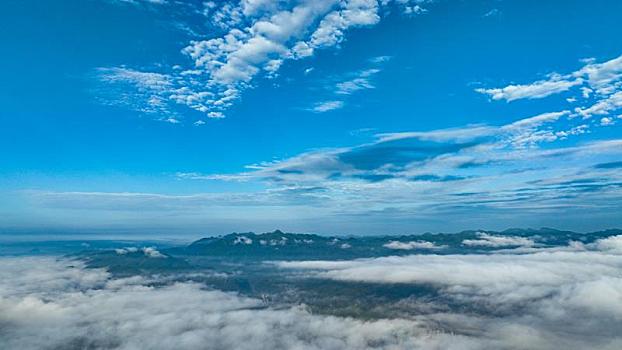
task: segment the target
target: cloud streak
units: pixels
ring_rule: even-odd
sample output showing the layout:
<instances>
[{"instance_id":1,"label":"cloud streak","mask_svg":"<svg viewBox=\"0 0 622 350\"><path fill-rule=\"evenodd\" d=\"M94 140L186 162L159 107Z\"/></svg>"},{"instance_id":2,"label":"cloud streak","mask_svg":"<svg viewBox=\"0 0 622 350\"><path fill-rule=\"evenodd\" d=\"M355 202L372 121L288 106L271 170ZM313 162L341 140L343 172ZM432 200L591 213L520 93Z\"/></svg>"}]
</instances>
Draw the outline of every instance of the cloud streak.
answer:
<instances>
[{"instance_id":1,"label":"cloud streak","mask_svg":"<svg viewBox=\"0 0 622 350\"><path fill-rule=\"evenodd\" d=\"M578 101L585 106L574 107L573 115L588 119L594 116L606 116L622 108L622 56L601 63L595 63L594 59L584 60L585 65L577 71L564 75L552 73L544 80L540 80L527 84L511 85L501 88L477 88L477 92L488 95L494 100L505 100L509 102L522 99L537 99L567 92L572 95L566 99L570 104Z\"/></svg>"}]
</instances>

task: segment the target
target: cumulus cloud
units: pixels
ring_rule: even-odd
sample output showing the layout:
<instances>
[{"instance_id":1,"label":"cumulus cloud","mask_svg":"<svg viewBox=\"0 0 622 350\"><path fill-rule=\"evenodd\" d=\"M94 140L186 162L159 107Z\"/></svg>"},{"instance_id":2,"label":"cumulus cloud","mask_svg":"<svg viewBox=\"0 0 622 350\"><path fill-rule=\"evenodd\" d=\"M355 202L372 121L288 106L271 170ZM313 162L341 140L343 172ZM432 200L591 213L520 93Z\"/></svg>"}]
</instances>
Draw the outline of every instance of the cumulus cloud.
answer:
<instances>
[{"instance_id":1,"label":"cumulus cloud","mask_svg":"<svg viewBox=\"0 0 622 350\"><path fill-rule=\"evenodd\" d=\"M187 4L186 12L200 15L199 21L208 21L212 27L207 35L196 35L181 51L191 61L173 66L164 74L156 72L141 72L122 67L116 68L102 68L111 72L102 75L101 82L114 83L119 78L107 79L108 75L128 75L123 70L135 72L132 78L144 80L147 76L166 78L167 87L158 86L156 90L151 87L128 95L134 108L142 112L151 112L156 104L160 113L173 113L176 105L183 105L212 118L222 118L228 108L240 98L242 91L253 86L258 77L275 78L282 65L288 60L297 60L312 56L319 50L338 46L344 41L349 30L358 27L369 27L377 24L388 11L381 10L395 6L402 7L405 13L425 13L422 1L347 0L259 1L244 0L237 2L225 2L207 1L197 5ZM369 88L371 84L358 80L344 83L342 90L346 94L353 89ZM162 7L174 12L179 4L162 1Z\"/></svg>"},{"instance_id":2,"label":"cumulus cloud","mask_svg":"<svg viewBox=\"0 0 622 350\"><path fill-rule=\"evenodd\" d=\"M536 244L532 239L524 237L512 236L504 236L492 235L485 233L478 233L478 239L474 239L464 240L462 242L463 245L470 246L493 247L493 248L515 246L530 247Z\"/></svg>"}]
</instances>

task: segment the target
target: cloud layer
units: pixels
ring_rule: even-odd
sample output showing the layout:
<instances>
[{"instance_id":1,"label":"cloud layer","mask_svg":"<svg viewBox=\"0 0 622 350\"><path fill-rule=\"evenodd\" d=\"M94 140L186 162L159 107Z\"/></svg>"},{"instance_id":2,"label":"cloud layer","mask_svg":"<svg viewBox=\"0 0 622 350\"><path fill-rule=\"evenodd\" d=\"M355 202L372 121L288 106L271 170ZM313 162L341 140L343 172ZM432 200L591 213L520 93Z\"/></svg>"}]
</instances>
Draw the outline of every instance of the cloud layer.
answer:
<instances>
[{"instance_id":1,"label":"cloud layer","mask_svg":"<svg viewBox=\"0 0 622 350\"><path fill-rule=\"evenodd\" d=\"M622 320L622 276L619 271L622 267L622 236L614 236L586 245L574 243L567 247L503 250L490 254L460 255L417 255L345 261L278 262L280 268L307 271L308 277L332 279L342 281L388 284L415 284L437 286L445 303L452 303L471 311L461 315L443 315L441 319L459 328L466 327L467 320L477 327L488 322L497 322L498 328L487 323L487 335L502 338L506 336L505 332L513 330L516 342L520 340L521 344L505 344L510 348L553 348L566 347L579 349L583 347L613 349L622 343L616 324ZM488 316L470 319L470 312Z\"/></svg>"},{"instance_id":2,"label":"cloud layer","mask_svg":"<svg viewBox=\"0 0 622 350\"><path fill-rule=\"evenodd\" d=\"M302 307L275 309L267 308L260 301L218 291L202 289L200 285L189 283L176 283L157 287L151 284L157 282L140 277L113 280L104 270L84 269L80 262L42 258L3 258L0 262L2 266L0 288L0 344L3 348L20 349L82 349L86 348L107 349L193 349L206 347L213 349L374 349L431 348L463 349L474 348L476 342L461 336L452 336L427 329L423 323L412 320L384 320L368 321L311 314Z\"/></svg>"},{"instance_id":3,"label":"cloud layer","mask_svg":"<svg viewBox=\"0 0 622 350\"><path fill-rule=\"evenodd\" d=\"M198 283L184 282L184 275L113 278L103 269L86 269L80 261L50 258L0 258L0 344L4 348L35 349L137 349L193 349L207 346L211 349L557 349L618 349L622 344L618 325L622 319L622 236L615 236L588 244L573 243L566 247L501 250L487 254L419 255L345 261L276 262L281 269L298 271L296 278L330 279L355 283L391 284L428 286L437 290L434 299L425 299L428 311L406 315L400 318L367 320L310 313L304 306L269 307L260 300L208 289ZM417 302L416 294L404 302Z\"/></svg>"}]
</instances>

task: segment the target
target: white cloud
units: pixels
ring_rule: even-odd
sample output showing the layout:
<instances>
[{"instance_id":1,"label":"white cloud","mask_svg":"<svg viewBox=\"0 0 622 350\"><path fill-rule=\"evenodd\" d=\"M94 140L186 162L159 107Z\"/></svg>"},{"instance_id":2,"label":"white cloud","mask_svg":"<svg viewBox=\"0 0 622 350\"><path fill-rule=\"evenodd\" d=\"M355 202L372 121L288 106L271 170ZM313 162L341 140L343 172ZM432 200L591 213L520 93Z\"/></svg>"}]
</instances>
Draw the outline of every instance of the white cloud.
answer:
<instances>
[{"instance_id":1,"label":"white cloud","mask_svg":"<svg viewBox=\"0 0 622 350\"><path fill-rule=\"evenodd\" d=\"M459 350L492 349L523 349L552 350L562 346L566 349L618 349L622 344L618 325L622 315L622 281L619 272L622 267L622 237L615 236L586 245L576 244L564 247L509 251L480 255L417 255L341 261L277 262L279 268L299 270L296 278L307 276L358 282L385 284L424 284L435 290L434 298L423 300L430 310L389 319L361 319L331 316L309 311L303 306L287 306L271 307L256 299L209 289L194 283L180 282L155 276L135 276L127 278L113 278L103 269L86 269L81 261L47 258L0 258L0 321L3 326L0 342L5 348L32 349L60 348L169 349L196 349L208 345L220 349L386 349L438 349ZM416 302L417 294L403 302Z\"/></svg>"},{"instance_id":2,"label":"white cloud","mask_svg":"<svg viewBox=\"0 0 622 350\"><path fill-rule=\"evenodd\" d=\"M118 67L114 68L100 68L96 70L96 77L101 83L106 85L108 89L102 89L98 97L103 104L124 106L143 113L170 115L171 111L167 103L168 98L167 94L173 85L173 78L165 74L138 71L123 67Z\"/></svg>"},{"instance_id":3,"label":"white cloud","mask_svg":"<svg viewBox=\"0 0 622 350\"><path fill-rule=\"evenodd\" d=\"M372 89L376 87L370 82L370 78L381 71L375 68L361 71L356 73L356 77L355 78L340 82L336 84L336 94L349 95L357 91L367 89Z\"/></svg>"},{"instance_id":4,"label":"white cloud","mask_svg":"<svg viewBox=\"0 0 622 350\"><path fill-rule=\"evenodd\" d=\"M613 236L603 239L599 240L595 243L595 247L600 250L603 251L615 254L622 254L622 236Z\"/></svg>"},{"instance_id":5,"label":"white cloud","mask_svg":"<svg viewBox=\"0 0 622 350\"><path fill-rule=\"evenodd\" d=\"M336 85L337 89L336 94L344 94L349 95L356 91L366 89L373 89L374 87L369 81L368 79L362 78L358 78L339 83Z\"/></svg>"},{"instance_id":6,"label":"white cloud","mask_svg":"<svg viewBox=\"0 0 622 350\"><path fill-rule=\"evenodd\" d=\"M170 117L169 118L163 119L163 121L169 123L174 124L178 124L182 122L178 121L180 120Z\"/></svg>"},{"instance_id":7,"label":"white cloud","mask_svg":"<svg viewBox=\"0 0 622 350\"><path fill-rule=\"evenodd\" d=\"M218 291L203 289L200 285L191 283L178 283L157 287L149 286L150 280L140 277L112 279L102 270L83 268L79 262L56 260L50 258L16 259L3 258L0 285L0 320L3 330L0 340L4 347L14 349L81 348L148 349L198 349L208 345L213 348L242 350L249 349L388 349L440 347L450 349L474 348L478 340L463 336L428 330L423 322L401 319L364 321L355 319L311 314L304 307L266 308L261 301Z\"/></svg>"},{"instance_id":8,"label":"white cloud","mask_svg":"<svg viewBox=\"0 0 622 350\"><path fill-rule=\"evenodd\" d=\"M602 126L606 126L613 125L615 123L613 119L609 117L603 117L602 119L601 117L600 124Z\"/></svg>"},{"instance_id":9,"label":"white cloud","mask_svg":"<svg viewBox=\"0 0 622 350\"><path fill-rule=\"evenodd\" d=\"M591 88L599 94L606 95L610 94L615 90L620 88L622 83L621 81L622 77L622 56L618 57L603 63L593 63L593 61L588 61L588 64L580 70L574 73L575 76L587 76L588 82Z\"/></svg>"},{"instance_id":10,"label":"white cloud","mask_svg":"<svg viewBox=\"0 0 622 350\"><path fill-rule=\"evenodd\" d=\"M211 111L213 112L209 112L207 116L209 117L207 118L220 119L225 117L223 113L221 112L217 112Z\"/></svg>"},{"instance_id":11,"label":"white cloud","mask_svg":"<svg viewBox=\"0 0 622 350\"><path fill-rule=\"evenodd\" d=\"M398 257L389 257L343 261L320 261L280 262L276 263L280 268L308 270L311 276L338 280L383 283L412 283L437 285L449 294L471 297L475 299L487 297L490 303L512 302L517 303L549 296L555 292L586 283L607 278L621 280L617 270L622 266L622 256L620 252L620 236L615 236L587 246L575 245L563 249L551 248L533 248L528 254L518 249L515 253L507 250L491 254L445 255L414 255ZM611 300L613 307L622 306L622 300L615 301Z\"/></svg>"},{"instance_id":12,"label":"white cloud","mask_svg":"<svg viewBox=\"0 0 622 350\"><path fill-rule=\"evenodd\" d=\"M452 329L475 330L486 326L485 336L502 341L491 348L532 349L556 349L562 344L571 349L591 348L612 349L620 346L622 339L617 330L617 324L622 317L622 279L618 271L622 267L621 236L616 236L585 245L574 243L567 247L508 250L493 254L417 255L343 261L309 261L276 263L283 269L294 269L311 277L353 282L388 284L412 284L433 286L439 290L437 298L467 307L476 305L477 313L495 315L489 318L470 317L465 314L446 313L431 317ZM481 343L481 348L489 348Z\"/></svg>"},{"instance_id":13,"label":"white cloud","mask_svg":"<svg viewBox=\"0 0 622 350\"><path fill-rule=\"evenodd\" d=\"M491 136L497 133L497 128L484 125L478 125L474 126L468 126L460 128L452 128L427 131L418 131L394 133L382 133L377 135L380 142L387 142L413 138L420 139L425 141L446 142L454 141L457 142L465 142L474 140L481 137Z\"/></svg>"},{"instance_id":14,"label":"white cloud","mask_svg":"<svg viewBox=\"0 0 622 350\"><path fill-rule=\"evenodd\" d=\"M347 73L332 79L333 81L326 85L325 88L341 98L344 98L344 95L351 95L361 90L374 89L375 87L372 81L374 76L381 72L383 63L389 61L391 57L389 56L376 56L366 61L372 64L371 67ZM322 102L316 104L316 108L312 108L311 111L319 112L315 109L322 104ZM344 105L342 104L339 108L340 108Z\"/></svg>"},{"instance_id":15,"label":"white cloud","mask_svg":"<svg viewBox=\"0 0 622 350\"><path fill-rule=\"evenodd\" d=\"M380 5L378 0L316 0L286 1L244 0L239 2L225 2L207 1L193 11L207 19L214 28L206 38L189 42L182 51L191 61L191 66L174 65L167 74L149 73L139 77L135 76L130 79L143 81L148 78L166 78L166 87L157 86L157 92L146 94L144 90L134 96L134 104L152 106L141 113L149 111L172 114L172 103L186 106L210 117L218 113L219 117L238 100L242 91L253 86L258 77L275 78L285 61L313 56L316 50L338 46L343 41L348 30L352 28L373 26L381 20L379 8L394 3L405 7L404 12L424 12L420 1L383 1ZM343 92L372 86L362 81L344 82ZM148 86L147 90L154 91L154 86ZM111 68L115 70L127 70L126 68ZM376 63L389 58L381 57ZM126 74L121 71L116 75Z\"/></svg>"},{"instance_id":16,"label":"white cloud","mask_svg":"<svg viewBox=\"0 0 622 350\"><path fill-rule=\"evenodd\" d=\"M335 100L333 101L326 101L317 103L311 110L314 112L321 113L343 108L345 102L341 101Z\"/></svg>"},{"instance_id":17,"label":"white cloud","mask_svg":"<svg viewBox=\"0 0 622 350\"><path fill-rule=\"evenodd\" d=\"M563 116L569 115L571 111L562 111L560 112L554 112L544 113L536 116L523 119L501 127L501 131L506 133L507 142L513 145L513 147L518 148L533 147L540 143L554 141L558 139L559 135L551 129L539 129L544 124L551 123L556 121ZM570 135L570 133L565 135L566 136Z\"/></svg>"},{"instance_id":18,"label":"white cloud","mask_svg":"<svg viewBox=\"0 0 622 350\"><path fill-rule=\"evenodd\" d=\"M204 2L204 9L203 14L209 17L210 21L213 25L222 29L228 29L240 24L243 20L244 15L242 9L232 3L227 2L218 4L213 1Z\"/></svg>"},{"instance_id":19,"label":"white cloud","mask_svg":"<svg viewBox=\"0 0 622 350\"><path fill-rule=\"evenodd\" d=\"M463 240L462 243L463 245L470 246L493 247L494 248L515 246L528 247L535 245L535 243L532 239L523 237L509 236L498 236L492 235L485 233L478 234L478 239L473 239Z\"/></svg>"},{"instance_id":20,"label":"white cloud","mask_svg":"<svg viewBox=\"0 0 622 350\"><path fill-rule=\"evenodd\" d=\"M560 76L556 75L550 80L543 80L537 81L528 85L510 85L503 88L498 88L486 89L482 88L476 89L477 92L489 95L494 100L499 100L503 99L509 102L520 99L533 99L542 98L565 91L567 91L572 87L582 84L582 80L578 79L572 81L562 80Z\"/></svg>"},{"instance_id":21,"label":"white cloud","mask_svg":"<svg viewBox=\"0 0 622 350\"><path fill-rule=\"evenodd\" d=\"M606 115L622 108L622 56L602 63L595 63L594 59L582 60L585 64L582 68L569 74L563 75L555 73L549 75L548 79L522 85L511 85L501 88L477 88L477 92L489 95L494 100L504 99L509 102L520 99L526 99L541 98L567 91L571 91L575 87L579 87L580 94L566 98L567 102L574 103L580 99L587 100L594 97L597 102L584 101L593 105L586 107L575 107L575 114L587 119L595 115Z\"/></svg>"},{"instance_id":22,"label":"white cloud","mask_svg":"<svg viewBox=\"0 0 622 350\"><path fill-rule=\"evenodd\" d=\"M139 88L148 90L161 91L166 89L171 86L171 77L167 75L163 74L148 72L143 72L121 67L117 67L113 68L98 68L99 79L106 82L113 83L121 82L122 83L127 83L135 85Z\"/></svg>"},{"instance_id":23,"label":"white cloud","mask_svg":"<svg viewBox=\"0 0 622 350\"><path fill-rule=\"evenodd\" d=\"M310 42L311 46L317 48L334 46L342 42L344 38L346 30L352 27L359 26L373 25L379 22L380 18L378 14L378 2L375 0L350 0L344 2L341 8L326 15L320 22L315 32L311 35Z\"/></svg>"},{"instance_id":24,"label":"white cloud","mask_svg":"<svg viewBox=\"0 0 622 350\"><path fill-rule=\"evenodd\" d=\"M125 255L129 253L133 253L138 251L138 248L134 247L128 247L126 248L121 248L115 249L115 252L120 255Z\"/></svg>"},{"instance_id":25,"label":"white cloud","mask_svg":"<svg viewBox=\"0 0 622 350\"><path fill-rule=\"evenodd\" d=\"M127 247L125 248L119 248L115 249L116 254L121 255L125 255L129 253L135 253L140 251L141 252L147 257L154 258L167 258L167 256L161 253L156 249L152 247L145 247L138 249L140 248L132 247Z\"/></svg>"},{"instance_id":26,"label":"white cloud","mask_svg":"<svg viewBox=\"0 0 622 350\"><path fill-rule=\"evenodd\" d=\"M583 117L583 119L588 119L595 115L608 115L612 112L622 108L622 91L619 91L611 95L598 101L590 107L584 108L576 107L575 112Z\"/></svg>"},{"instance_id":27,"label":"white cloud","mask_svg":"<svg viewBox=\"0 0 622 350\"><path fill-rule=\"evenodd\" d=\"M444 246L440 246L428 241L411 241L407 242L395 241L390 241L382 246L390 249L401 250L426 249L441 249L446 247Z\"/></svg>"},{"instance_id":28,"label":"white cloud","mask_svg":"<svg viewBox=\"0 0 622 350\"><path fill-rule=\"evenodd\" d=\"M141 249L145 255L146 256L152 258L166 258L167 256L161 253L156 249L152 247L145 247Z\"/></svg>"},{"instance_id":29,"label":"white cloud","mask_svg":"<svg viewBox=\"0 0 622 350\"><path fill-rule=\"evenodd\" d=\"M554 112L544 113L536 116L523 119L517 121L502 127L505 130L513 130L518 129L531 128L536 127L548 122L557 121L561 117L570 113L569 111L563 111L559 112Z\"/></svg>"},{"instance_id":30,"label":"white cloud","mask_svg":"<svg viewBox=\"0 0 622 350\"><path fill-rule=\"evenodd\" d=\"M251 245L253 242L253 240L245 236L240 236L236 237L233 243L236 245L240 244L245 245Z\"/></svg>"}]
</instances>

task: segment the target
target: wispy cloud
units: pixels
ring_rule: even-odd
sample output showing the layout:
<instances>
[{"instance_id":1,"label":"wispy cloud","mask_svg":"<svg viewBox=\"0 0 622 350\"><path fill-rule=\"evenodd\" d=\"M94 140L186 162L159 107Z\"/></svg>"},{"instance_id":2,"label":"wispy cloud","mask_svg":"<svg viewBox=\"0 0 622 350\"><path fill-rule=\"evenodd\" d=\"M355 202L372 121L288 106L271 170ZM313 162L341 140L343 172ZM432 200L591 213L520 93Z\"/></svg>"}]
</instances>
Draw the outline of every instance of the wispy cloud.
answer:
<instances>
[{"instance_id":1,"label":"wispy cloud","mask_svg":"<svg viewBox=\"0 0 622 350\"><path fill-rule=\"evenodd\" d=\"M521 99L537 99L565 92L571 93L573 95L565 100L569 103L578 103L587 104L587 106L575 107L573 112L577 116L588 119L595 115L606 116L622 108L622 56L597 64L594 59L584 60L585 64L582 68L574 72L565 75L554 73L550 74L545 80L539 80L528 84L516 85L511 85L501 88L479 88L475 91L488 95L494 100L505 100L509 102Z\"/></svg>"},{"instance_id":2,"label":"wispy cloud","mask_svg":"<svg viewBox=\"0 0 622 350\"><path fill-rule=\"evenodd\" d=\"M575 86L582 84L582 80L578 79L571 81L564 80L560 75L555 75L549 80L540 80L527 85L510 85L503 88L498 88L486 89L482 88L476 89L477 92L489 95L494 100L506 100L509 102L521 99L534 99L543 98L555 94L566 91Z\"/></svg>"},{"instance_id":3,"label":"wispy cloud","mask_svg":"<svg viewBox=\"0 0 622 350\"><path fill-rule=\"evenodd\" d=\"M381 71L378 69L369 69L362 71L358 72L356 77L352 79L337 83L336 86L337 90L336 91L337 94L341 94L348 95L359 90L370 89L375 88L370 81L370 77L376 74Z\"/></svg>"},{"instance_id":4,"label":"wispy cloud","mask_svg":"<svg viewBox=\"0 0 622 350\"><path fill-rule=\"evenodd\" d=\"M343 108L345 102L337 100L332 100L334 101L326 101L317 103L311 110L317 113L321 113Z\"/></svg>"},{"instance_id":5,"label":"wispy cloud","mask_svg":"<svg viewBox=\"0 0 622 350\"><path fill-rule=\"evenodd\" d=\"M325 89L331 92L338 100L327 102L329 103L338 102L340 103L338 108L342 108L344 105L343 99L362 90L372 89L376 88L373 82L373 78L382 71L384 64L390 60L392 56L377 56L369 59L367 63L368 67L367 68L346 73L330 79L328 83L323 82ZM322 107L319 111L316 107L323 106L326 102L317 102L315 107L314 107L309 110L316 112L323 112Z\"/></svg>"}]
</instances>

